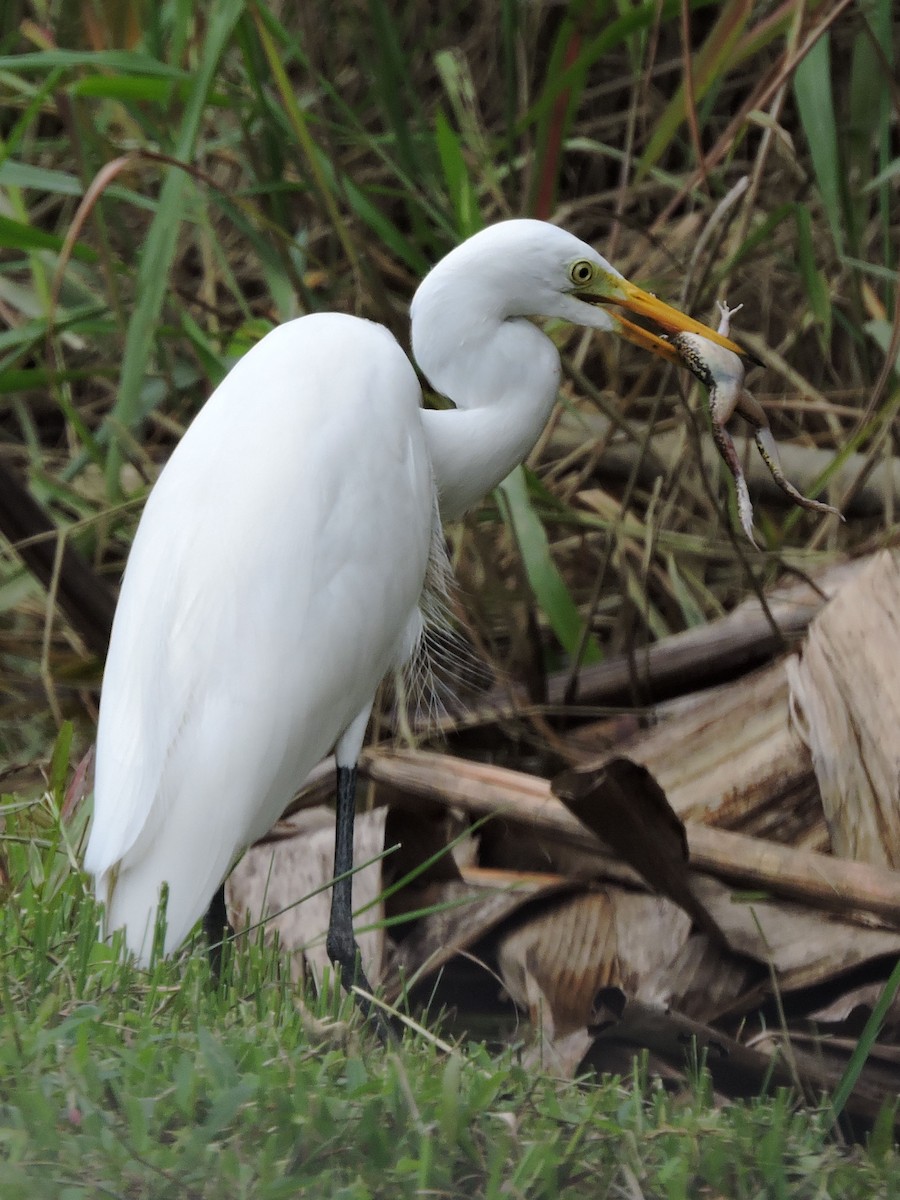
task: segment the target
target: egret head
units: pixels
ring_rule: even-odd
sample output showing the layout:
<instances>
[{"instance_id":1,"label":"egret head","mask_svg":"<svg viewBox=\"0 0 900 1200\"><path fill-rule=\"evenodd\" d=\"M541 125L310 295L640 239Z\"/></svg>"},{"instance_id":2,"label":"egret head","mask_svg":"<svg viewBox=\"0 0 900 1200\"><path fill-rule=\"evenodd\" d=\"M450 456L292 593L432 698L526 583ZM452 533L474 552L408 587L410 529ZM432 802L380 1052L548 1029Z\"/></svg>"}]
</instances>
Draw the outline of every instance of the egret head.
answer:
<instances>
[{"instance_id":1,"label":"egret head","mask_svg":"<svg viewBox=\"0 0 900 1200\"><path fill-rule=\"evenodd\" d=\"M516 219L489 226L455 248L421 283L410 310L415 325L417 313L444 307L451 299L460 304L460 298L474 309L498 319L534 316L557 318L586 327L613 332L670 361L682 362L668 338L679 333L695 333L740 355L745 353L735 342L673 308L627 280L591 246L564 230L538 220Z\"/></svg>"}]
</instances>

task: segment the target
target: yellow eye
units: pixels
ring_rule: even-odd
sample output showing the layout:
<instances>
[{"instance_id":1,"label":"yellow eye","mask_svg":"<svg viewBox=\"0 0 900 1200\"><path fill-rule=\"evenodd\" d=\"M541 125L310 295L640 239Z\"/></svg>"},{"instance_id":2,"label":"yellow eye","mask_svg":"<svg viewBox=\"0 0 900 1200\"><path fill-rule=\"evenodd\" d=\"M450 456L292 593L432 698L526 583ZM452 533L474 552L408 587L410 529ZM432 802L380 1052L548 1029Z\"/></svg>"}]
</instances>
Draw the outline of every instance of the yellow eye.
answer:
<instances>
[{"instance_id":1,"label":"yellow eye","mask_svg":"<svg viewBox=\"0 0 900 1200\"><path fill-rule=\"evenodd\" d=\"M569 275L572 282L578 286L582 286L590 282L594 275L594 265L587 260L578 260L569 268Z\"/></svg>"}]
</instances>

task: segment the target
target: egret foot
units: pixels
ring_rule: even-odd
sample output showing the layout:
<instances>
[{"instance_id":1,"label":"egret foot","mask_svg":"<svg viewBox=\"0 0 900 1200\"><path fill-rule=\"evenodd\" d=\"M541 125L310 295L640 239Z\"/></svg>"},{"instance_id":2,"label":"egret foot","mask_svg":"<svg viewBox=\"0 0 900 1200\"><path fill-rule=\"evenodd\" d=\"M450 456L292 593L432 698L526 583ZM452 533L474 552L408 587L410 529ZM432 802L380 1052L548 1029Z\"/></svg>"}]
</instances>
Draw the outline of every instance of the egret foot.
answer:
<instances>
[{"instance_id":1,"label":"egret foot","mask_svg":"<svg viewBox=\"0 0 900 1200\"><path fill-rule=\"evenodd\" d=\"M371 1026L382 1043L387 1046L395 1042L398 1036L389 1019L356 989L371 995L373 991L361 963L359 948L353 934L352 925L344 926L343 921L335 922L335 911L333 898L331 921L326 939L326 947L329 958L340 975L341 985L352 997L362 1015ZM338 885L334 884L333 897Z\"/></svg>"},{"instance_id":2,"label":"egret foot","mask_svg":"<svg viewBox=\"0 0 900 1200\"><path fill-rule=\"evenodd\" d=\"M326 950L333 965L340 974L341 985L353 997L364 1016L369 1017L371 1010L371 1003L353 989L358 988L367 993L372 994L372 989L361 963L359 949L351 930L337 929L332 925L326 937Z\"/></svg>"}]
</instances>

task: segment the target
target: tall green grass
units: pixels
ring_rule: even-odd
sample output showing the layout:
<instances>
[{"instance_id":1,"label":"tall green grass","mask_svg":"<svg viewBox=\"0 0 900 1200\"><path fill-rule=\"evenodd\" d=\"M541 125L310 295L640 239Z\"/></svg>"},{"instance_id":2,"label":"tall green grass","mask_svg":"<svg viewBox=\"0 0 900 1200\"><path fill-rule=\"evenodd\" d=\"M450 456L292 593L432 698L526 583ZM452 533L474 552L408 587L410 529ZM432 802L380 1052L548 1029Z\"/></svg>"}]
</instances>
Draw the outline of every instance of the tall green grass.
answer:
<instances>
[{"instance_id":1,"label":"tall green grass","mask_svg":"<svg viewBox=\"0 0 900 1200\"><path fill-rule=\"evenodd\" d=\"M626 273L707 316L717 293L745 302L741 332L769 350L767 375L753 384L768 403L779 436L839 451L847 439L881 456L896 388L896 163L890 160L894 57L890 3L706 3L568 4L544 10L506 0L501 6L453 4L426 20L413 4L339 7L327 21L314 3L295 11L246 0L124 8L46 0L39 23L24 19L1 36L0 85L5 99L0 148L0 295L9 323L0 337L0 378L6 441L61 524L76 521L75 541L116 577L137 512L121 500L140 495L173 441L232 360L272 323L318 307L363 313L406 337L406 304L419 277L449 246L490 220L527 212L562 221L611 253ZM666 523L641 572L650 607L611 602L609 613L586 611L593 594L624 598L632 563L644 557L615 518L601 527L578 500L579 489L602 481L602 445L562 465L552 459L552 436L532 466L541 475L481 511L479 539L457 544L464 586L481 594L484 635L503 658L529 612L547 668L581 645L602 647L655 636L747 586L732 550L723 479L710 500L683 475L667 472L658 498ZM617 417L634 437L651 416L678 421L677 383L638 356L559 331L562 349L603 393L618 396ZM802 562L804 545L845 545L878 533L871 525L840 532L806 514L764 513L767 548ZM12 558L0 576L0 611L21 622L24 581ZM697 236L742 173L752 184L706 242ZM666 538L689 529L703 549L682 558L673 587ZM627 500L638 516L658 502L638 487ZM571 403L591 407L596 396L573 387Z\"/></svg>"}]
</instances>

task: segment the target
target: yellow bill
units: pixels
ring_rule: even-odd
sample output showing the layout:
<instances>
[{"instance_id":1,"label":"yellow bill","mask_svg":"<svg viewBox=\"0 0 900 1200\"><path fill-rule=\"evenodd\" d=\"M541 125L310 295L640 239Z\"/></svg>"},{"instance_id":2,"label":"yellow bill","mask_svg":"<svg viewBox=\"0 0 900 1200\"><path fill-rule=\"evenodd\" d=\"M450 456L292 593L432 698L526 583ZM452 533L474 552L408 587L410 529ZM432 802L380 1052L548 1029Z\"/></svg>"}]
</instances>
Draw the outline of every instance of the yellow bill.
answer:
<instances>
[{"instance_id":1,"label":"yellow bill","mask_svg":"<svg viewBox=\"0 0 900 1200\"><path fill-rule=\"evenodd\" d=\"M633 321L613 311L609 313L622 337L674 363L682 365L682 359L667 338L681 332L691 332L716 343L746 359L756 362L755 357L733 340L667 304L626 279L619 279L609 293L593 297L584 294L580 297L590 303L614 306L652 323L659 332Z\"/></svg>"}]
</instances>

